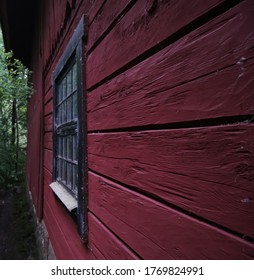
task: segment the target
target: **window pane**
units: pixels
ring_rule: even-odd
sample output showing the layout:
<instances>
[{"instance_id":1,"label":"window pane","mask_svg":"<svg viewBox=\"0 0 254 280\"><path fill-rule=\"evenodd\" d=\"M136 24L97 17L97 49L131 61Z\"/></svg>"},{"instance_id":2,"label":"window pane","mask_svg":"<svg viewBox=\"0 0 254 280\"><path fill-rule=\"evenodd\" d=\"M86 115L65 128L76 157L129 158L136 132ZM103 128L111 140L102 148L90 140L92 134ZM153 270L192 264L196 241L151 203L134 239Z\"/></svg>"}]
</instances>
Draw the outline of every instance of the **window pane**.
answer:
<instances>
[{"instance_id":1,"label":"window pane","mask_svg":"<svg viewBox=\"0 0 254 280\"><path fill-rule=\"evenodd\" d=\"M61 171L60 176L61 182L63 180L64 168L64 162L61 158L60 163L61 161Z\"/></svg>"},{"instance_id":2,"label":"window pane","mask_svg":"<svg viewBox=\"0 0 254 280\"><path fill-rule=\"evenodd\" d=\"M56 138L57 143L56 158L56 179L64 185L71 190L74 195L77 196L78 172L78 167L77 163L78 155L77 130L78 126L78 102L77 98L78 94L77 89L77 68L76 63L70 67L68 72L65 72L57 88L57 94L55 110L56 110L56 121L57 125Z\"/></svg>"},{"instance_id":3,"label":"window pane","mask_svg":"<svg viewBox=\"0 0 254 280\"><path fill-rule=\"evenodd\" d=\"M66 158L66 138L64 135L63 140L63 157Z\"/></svg>"},{"instance_id":4,"label":"window pane","mask_svg":"<svg viewBox=\"0 0 254 280\"><path fill-rule=\"evenodd\" d=\"M73 95L73 118L77 118L77 114L78 116L77 111L77 93L76 91Z\"/></svg>"},{"instance_id":5,"label":"window pane","mask_svg":"<svg viewBox=\"0 0 254 280\"><path fill-rule=\"evenodd\" d=\"M77 193L77 184L78 178L77 167L75 164L73 167L73 189L72 189L74 193Z\"/></svg>"},{"instance_id":6,"label":"window pane","mask_svg":"<svg viewBox=\"0 0 254 280\"><path fill-rule=\"evenodd\" d=\"M70 120L73 120L73 95L71 95L69 99L70 105L69 103L69 108Z\"/></svg>"},{"instance_id":7,"label":"window pane","mask_svg":"<svg viewBox=\"0 0 254 280\"><path fill-rule=\"evenodd\" d=\"M63 110L63 104L59 105L59 125L63 123L63 113L64 115Z\"/></svg>"},{"instance_id":8,"label":"window pane","mask_svg":"<svg viewBox=\"0 0 254 280\"><path fill-rule=\"evenodd\" d=\"M58 105L61 101L62 97L62 87L61 82L58 86L57 93L57 103Z\"/></svg>"},{"instance_id":9,"label":"window pane","mask_svg":"<svg viewBox=\"0 0 254 280\"><path fill-rule=\"evenodd\" d=\"M67 111L67 106L66 99L63 103L63 113L62 118L63 116L62 123L65 123L67 120L67 113L66 115Z\"/></svg>"},{"instance_id":10,"label":"window pane","mask_svg":"<svg viewBox=\"0 0 254 280\"><path fill-rule=\"evenodd\" d=\"M75 91L77 88L77 67L75 63L73 66L72 77L73 75L73 89L71 90Z\"/></svg>"},{"instance_id":11,"label":"window pane","mask_svg":"<svg viewBox=\"0 0 254 280\"><path fill-rule=\"evenodd\" d=\"M69 97L66 102L67 102L67 121L70 121L71 119L71 97Z\"/></svg>"},{"instance_id":12,"label":"window pane","mask_svg":"<svg viewBox=\"0 0 254 280\"><path fill-rule=\"evenodd\" d=\"M70 70L67 75L67 95L69 95L72 91L72 71Z\"/></svg>"},{"instance_id":13,"label":"window pane","mask_svg":"<svg viewBox=\"0 0 254 280\"><path fill-rule=\"evenodd\" d=\"M60 156L61 154L61 147L62 149L61 142L61 137L58 137L57 142L57 156Z\"/></svg>"},{"instance_id":14,"label":"window pane","mask_svg":"<svg viewBox=\"0 0 254 280\"><path fill-rule=\"evenodd\" d=\"M62 90L62 98L64 99L66 96L66 76L62 81L62 85L63 89Z\"/></svg>"},{"instance_id":15,"label":"window pane","mask_svg":"<svg viewBox=\"0 0 254 280\"><path fill-rule=\"evenodd\" d=\"M71 163L67 163L67 184L70 189L72 189L72 165Z\"/></svg>"},{"instance_id":16,"label":"window pane","mask_svg":"<svg viewBox=\"0 0 254 280\"><path fill-rule=\"evenodd\" d=\"M69 154L68 158L71 160L73 160L73 137L71 134L69 137Z\"/></svg>"},{"instance_id":17,"label":"window pane","mask_svg":"<svg viewBox=\"0 0 254 280\"><path fill-rule=\"evenodd\" d=\"M59 158L56 158L56 174L58 181L60 177L59 171L60 173L60 162Z\"/></svg>"},{"instance_id":18,"label":"window pane","mask_svg":"<svg viewBox=\"0 0 254 280\"><path fill-rule=\"evenodd\" d=\"M76 161L77 161L77 154L78 153L77 149L78 151L77 146L77 136L76 133L73 137L73 160Z\"/></svg>"},{"instance_id":19,"label":"window pane","mask_svg":"<svg viewBox=\"0 0 254 280\"><path fill-rule=\"evenodd\" d=\"M61 167L62 169L61 164L61 159L59 158L55 159L57 160L57 168L56 172L57 180L60 180L61 178Z\"/></svg>"},{"instance_id":20,"label":"window pane","mask_svg":"<svg viewBox=\"0 0 254 280\"><path fill-rule=\"evenodd\" d=\"M69 171L68 173L69 168L67 167L69 167L69 163L67 161L66 164L66 184L68 187L69 181Z\"/></svg>"}]
</instances>

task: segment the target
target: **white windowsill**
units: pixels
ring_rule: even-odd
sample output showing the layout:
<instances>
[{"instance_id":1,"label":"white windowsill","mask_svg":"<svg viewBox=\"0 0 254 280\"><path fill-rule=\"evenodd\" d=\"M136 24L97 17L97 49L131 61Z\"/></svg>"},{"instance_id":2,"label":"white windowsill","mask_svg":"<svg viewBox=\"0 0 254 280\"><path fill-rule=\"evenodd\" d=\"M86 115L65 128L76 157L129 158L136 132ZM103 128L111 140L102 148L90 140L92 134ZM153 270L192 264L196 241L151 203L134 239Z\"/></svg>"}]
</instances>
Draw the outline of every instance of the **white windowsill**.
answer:
<instances>
[{"instance_id":1,"label":"white windowsill","mask_svg":"<svg viewBox=\"0 0 254 280\"><path fill-rule=\"evenodd\" d=\"M61 201L70 212L77 208L77 201L62 185L57 182L52 182L50 185L51 188L55 194Z\"/></svg>"}]
</instances>

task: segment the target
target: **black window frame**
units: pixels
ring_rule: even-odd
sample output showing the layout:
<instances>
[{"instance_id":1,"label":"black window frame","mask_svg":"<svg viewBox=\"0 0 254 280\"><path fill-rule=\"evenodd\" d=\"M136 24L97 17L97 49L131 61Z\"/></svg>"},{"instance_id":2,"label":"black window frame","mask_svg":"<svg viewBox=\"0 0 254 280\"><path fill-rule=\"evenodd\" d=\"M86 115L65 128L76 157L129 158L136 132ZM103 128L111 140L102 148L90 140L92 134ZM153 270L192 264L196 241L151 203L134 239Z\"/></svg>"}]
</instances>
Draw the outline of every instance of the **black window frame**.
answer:
<instances>
[{"instance_id":1,"label":"black window frame","mask_svg":"<svg viewBox=\"0 0 254 280\"><path fill-rule=\"evenodd\" d=\"M86 17L83 15L70 40L55 69L52 75L53 93L53 178L53 182L57 183L57 151L58 147L57 118L56 110L57 106L57 97L58 83L70 69L70 65L74 63L76 64L77 72L77 146L78 149L77 154L77 167L78 171L77 186L77 194L75 197L66 186L60 184L62 188L77 200L77 208L72 211L71 215L75 217L77 222L78 231L82 241L87 243L87 167L87 150L86 127L86 116L85 112L86 104L86 93L84 83L85 68L84 68L85 57L86 29Z\"/></svg>"}]
</instances>

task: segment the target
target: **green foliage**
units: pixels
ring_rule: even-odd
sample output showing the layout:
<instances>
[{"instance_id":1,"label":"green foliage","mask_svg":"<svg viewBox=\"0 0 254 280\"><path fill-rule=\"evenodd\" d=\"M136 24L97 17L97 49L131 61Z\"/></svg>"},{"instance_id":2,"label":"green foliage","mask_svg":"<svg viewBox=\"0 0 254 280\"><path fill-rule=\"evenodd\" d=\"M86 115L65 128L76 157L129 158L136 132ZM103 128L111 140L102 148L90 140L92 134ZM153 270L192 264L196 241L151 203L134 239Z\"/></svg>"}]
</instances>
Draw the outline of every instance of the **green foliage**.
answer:
<instances>
[{"instance_id":1,"label":"green foliage","mask_svg":"<svg viewBox=\"0 0 254 280\"><path fill-rule=\"evenodd\" d=\"M2 35L0 29L0 157L1 161L0 170L0 186L6 186L15 184L23 178L25 158L26 140L26 119L27 101L32 91L32 88L28 81L30 73L19 60L15 59L12 52L6 52L4 49Z\"/></svg>"}]
</instances>

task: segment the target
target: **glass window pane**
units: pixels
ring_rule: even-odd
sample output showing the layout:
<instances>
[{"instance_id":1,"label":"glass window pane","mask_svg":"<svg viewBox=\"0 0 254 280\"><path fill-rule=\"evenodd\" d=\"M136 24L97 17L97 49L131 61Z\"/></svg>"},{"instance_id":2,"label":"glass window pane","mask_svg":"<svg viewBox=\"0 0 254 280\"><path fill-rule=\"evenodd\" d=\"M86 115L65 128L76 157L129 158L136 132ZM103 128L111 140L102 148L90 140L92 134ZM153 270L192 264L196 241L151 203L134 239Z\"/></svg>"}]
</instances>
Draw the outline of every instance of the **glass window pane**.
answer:
<instances>
[{"instance_id":1,"label":"glass window pane","mask_svg":"<svg viewBox=\"0 0 254 280\"><path fill-rule=\"evenodd\" d=\"M57 103L58 105L61 101L62 90L61 87L61 82L58 86L57 91Z\"/></svg>"},{"instance_id":2,"label":"glass window pane","mask_svg":"<svg viewBox=\"0 0 254 280\"><path fill-rule=\"evenodd\" d=\"M68 187L68 183L69 177L68 179L69 176L68 171L68 167L69 163L67 161L66 164L66 184Z\"/></svg>"},{"instance_id":3,"label":"glass window pane","mask_svg":"<svg viewBox=\"0 0 254 280\"><path fill-rule=\"evenodd\" d=\"M67 95L69 95L72 91L72 71L70 70L67 75Z\"/></svg>"},{"instance_id":4,"label":"glass window pane","mask_svg":"<svg viewBox=\"0 0 254 280\"><path fill-rule=\"evenodd\" d=\"M73 137L73 160L76 161L77 161L77 154L78 153L77 149L78 151L77 146L77 136L76 133Z\"/></svg>"},{"instance_id":5,"label":"glass window pane","mask_svg":"<svg viewBox=\"0 0 254 280\"><path fill-rule=\"evenodd\" d=\"M63 104L59 105L59 124L62 124L63 122Z\"/></svg>"},{"instance_id":6,"label":"glass window pane","mask_svg":"<svg viewBox=\"0 0 254 280\"><path fill-rule=\"evenodd\" d=\"M70 119L73 120L73 95L71 95L69 99L70 104L69 105L69 109Z\"/></svg>"},{"instance_id":7,"label":"glass window pane","mask_svg":"<svg viewBox=\"0 0 254 280\"><path fill-rule=\"evenodd\" d=\"M62 123L65 123L66 121L66 101L64 101L62 105Z\"/></svg>"},{"instance_id":8,"label":"glass window pane","mask_svg":"<svg viewBox=\"0 0 254 280\"><path fill-rule=\"evenodd\" d=\"M73 190L75 193L77 189L78 175L77 171L77 167L75 164L73 167Z\"/></svg>"},{"instance_id":9,"label":"glass window pane","mask_svg":"<svg viewBox=\"0 0 254 280\"><path fill-rule=\"evenodd\" d=\"M70 189L72 189L72 165L73 164L69 163L67 165L67 184Z\"/></svg>"},{"instance_id":10,"label":"glass window pane","mask_svg":"<svg viewBox=\"0 0 254 280\"><path fill-rule=\"evenodd\" d=\"M63 140L63 157L66 158L66 138L64 135Z\"/></svg>"},{"instance_id":11,"label":"glass window pane","mask_svg":"<svg viewBox=\"0 0 254 280\"><path fill-rule=\"evenodd\" d=\"M65 160L61 159L61 180L63 180L64 168L64 161Z\"/></svg>"},{"instance_id":12,"label":"glass window pane","mask_svg":"<svg viewBox=\"0 0 254 280\"><path fill-rule=\"evenodd\" d=\"M68 160L69 156L69 136L67 136L66 139L66 157Z\"/></svg>"},{"instance_id":13,"label":"glass window pane","mask_svg":"<svg viewBox=\"0 0 254 280\"><path fill-rule=\"evenodd\" d=\"M65 77L62 82L63 89L62 92L63 92L62 96L63 100L66 96L66 92L67 88L66 89L66 84L67 80L66 82L66 77Z\"/></svg>"},{"instance_id":14,"label":"glass window pane","mask_svg":"<svg viewBox=\"0 0 254 280\"><path fill-rule=\"evenodd\" d=\"M59 175L60 166L60 162L59 158L56 158L56 176L59 181L60 175L59 177L60 173Z\"/></svg>"},{"instance_id":15,"label":"glass window pane","mask_svg":"<svg viewBox=\"0 0 254 280\"><path fill-rule=\"evenodd\" d=\"M73 139L72 135L69 135L69 153L68 157L71 161L73 158Z\"/></svg>"},{"instance_id":16,"label":"glass window pane","mask_svg":"<svg viewBox=\"0 0 254 280\"><path fill-rule=\"evenodd\" d=\"M77 166L78 154L77 132L78 122L77 118L78 116L78 108L77 75L77 67L76 63L70 67L68 73L65 72L60 83L58 84L57 89L56 108L55 106L56 114L56 121L58 128L56 138L57 143L56 158L56 163L57 167L56 174L56 179L70 189L75 196L77 196L78 172L78 164Z\"/></svg>"},{"instance_id":17,"label":"glass window pane","mask_svg":"<svg viewBox=\"0 0 254 280\"><path fill-rule=\"evenodd\" d=\"M77 114L78 116L77 111L77 93L76 91L73 95L73 117L74 119L77 118Z\"/></svg>"},{"instance_id":18,"label":"glass window pane","mask_svg":"<svg viewBox=\"0 0 254 280\"><path fill-rule=\"evenodd\" d=\"M71 119L71 98L70 96L67 100L67 121L70 121Z\"/></svg>"},{"instance_id":19,"label":"glass window pane","mask_svg":"<svg viewBox=\"0 0 254 280\"><path fill-rule=\"evenodd\" d=\"M77 65L75 64L74 63L72 71L73 81L73 89L72 89L74 92L77 88Z\"/></svg>"},{"instance_id":20,"label":"glass window pane","mask_svg":"<svg viewBox=\"0 0 254 280\"><path fill-rule=\"evenodd\" d=\"M62 176L62 180L64 183L65 185L66 183L66 162L67 161L63 160L63 168L62 172L63 170Z\"/></svg>"},{"instance_id":21,"label":"glass window pane","mask_svg":"<svg viewBox=\"0 0 254 280\"><path fill-rule=\"evenodd\" d=\"M60 123L60 109L61 108L57 107L56 114L56 122L58 126Z\"/></svg>"},{"instance_id":22,"label":"glass window pane","mask_svg":"<svg viewBox=\"0 0 254 280\"><path fill-rule=\"evenodd\" d=\"M60 180L61 178L61 167L62 169L61 163L61 159L59 158L57 158L57 171L56 172L57 180Z\"/></svg>"},{"instance_id":23,"label":"glass window pane","mask_svg":"<svg viewBox=\"0 0 254 280\"><path fill-rule=\"evenodd\" d=\"M58 137L57 142L57 156L60 156L61 154L61 137Z\"/></svg>"}]
</instances>

